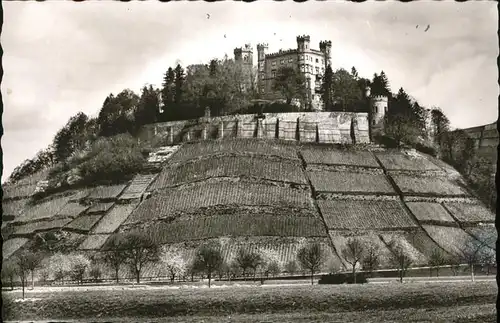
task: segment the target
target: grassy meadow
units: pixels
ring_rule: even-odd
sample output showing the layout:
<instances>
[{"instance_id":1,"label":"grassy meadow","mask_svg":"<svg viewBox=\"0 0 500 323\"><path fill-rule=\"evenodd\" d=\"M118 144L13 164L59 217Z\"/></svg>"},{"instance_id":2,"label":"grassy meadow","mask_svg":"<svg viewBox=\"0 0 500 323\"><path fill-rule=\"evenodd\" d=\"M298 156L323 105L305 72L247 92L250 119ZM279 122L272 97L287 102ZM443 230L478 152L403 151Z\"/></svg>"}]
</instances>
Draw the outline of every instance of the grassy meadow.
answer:
<instances>
[{"instance_id":1,"label":"grassy meadow","mask_svg":"<svg viewBox=\"0 0 500 323\"><path fill-rule=\"evenodd\" d=\"M259 286L216 288L185 288L173 289L138 286L134 288L124 287L120 288L79 290L68 288L63 291L37 290L27 292L25 302L18 301L22 297L19 291L3 292L3 303L2 320L99 320L116 322L125 320L140 321L196 322L361 322L431 321L462 322L494 322L496 318L495 302L497 295L497 287L495 282L479 282L392 284L290 286Z\"/></svg>"}]
</instances>

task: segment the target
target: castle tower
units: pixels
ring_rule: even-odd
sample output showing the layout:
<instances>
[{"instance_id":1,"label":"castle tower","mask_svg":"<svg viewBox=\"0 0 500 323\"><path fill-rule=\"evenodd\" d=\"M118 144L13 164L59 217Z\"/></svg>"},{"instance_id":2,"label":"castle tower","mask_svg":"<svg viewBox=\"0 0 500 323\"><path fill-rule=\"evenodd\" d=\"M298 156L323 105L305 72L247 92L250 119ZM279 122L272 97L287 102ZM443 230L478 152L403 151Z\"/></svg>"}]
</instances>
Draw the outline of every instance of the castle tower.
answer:
<instances>
[{"instance_id":1,"label":"castle tower","mask_svg":"<svg viewBox=\"0 0 500 323\"><path fill-rule=\"evenodd\" d=\"M374 130L378 129L383 130L384 126L384 118L387 112L388 108L388 96L376 95L371 97L371 125Z\"/></svg>"},{"instance_id":2,"label":"castle tower","mask_svg":"<svg viewBox=\"0 0 500 323\"><path fill-rule=\"evenodd\" d=\"M320 51L323 53L324 57L325 69L330 63L331 65L331 52L332 42L330 41L322 41L319 43Z\"/></svg>"},{"instance_id":3,"label":"castle tower","mask_svg":"<svg viewBox=\"0 0 500 323\"><path fill-rule=\"evenodd\" d=\"M237 62L241 63L245 66L252 66L253 64L253 51L251 45L252 44L244 44L246 45L242 48L235 48L234 51L234 56L235 62Z\"/></svg>"},{"instance_id":4,"label":"castle tower","mask_svg":"<svg viewBox=\"0 0 500 323\"><path fill-rule=\"evenodd\" d=\"M308 35L305 35L301 36L297 36L297 46L298 52L305 52L310 50L310 36Z\"/></svg>"},{"instance_id":5,"label":"castle tower","mask_svg":"<svg viewBox=\"0 0 500 323\"><path fill-rule=\"evenodd\" d=\"M265 87L265 58L266 52L268 49L268 44L266 43L261 43L257 45L258 59L258 90L262 95L262 88Z\"/></svg>"}]
</instances>

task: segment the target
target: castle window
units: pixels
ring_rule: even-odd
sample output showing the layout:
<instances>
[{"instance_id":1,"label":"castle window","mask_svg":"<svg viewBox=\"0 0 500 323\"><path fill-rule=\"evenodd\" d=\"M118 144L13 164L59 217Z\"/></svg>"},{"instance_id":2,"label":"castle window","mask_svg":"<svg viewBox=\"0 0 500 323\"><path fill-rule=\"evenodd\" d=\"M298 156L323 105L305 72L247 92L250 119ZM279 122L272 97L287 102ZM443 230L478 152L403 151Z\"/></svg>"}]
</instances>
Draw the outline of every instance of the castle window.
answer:
<instances>
[{"instance_id":1,"label":"castle window","mask_svg":"<svg viewBox=\"0 0 500 323\"><path fill-rule=\"evenodd\" d=\"M375 109L375 113L378 113L378 107L376 106L373 108Z\"/></svg>"},{"instance_id":2,"label":"castle window","mask_svg":"<svg viewBox=\"0 0 500 323\"><path fill-rule=\"evenodd\" d=\"M289 58L288 62L290 63L293 62L293 58Z\"/></svg>"},{"instance_id":3,"label":"castle window","mask_svg":"<svg viewBox=\"0 0 500 323\"><path fill-rule=\"evenodd\" d=\"M308 49L308 45L306 44L305 43L305 48Z\"/></svg>"},{"instance_id":4,"label":"castle window","mask_svg":"<svg viewBox=\"0 0 500 323\"><path fill-rule=\"evenodd\" d=\"M279 62L283 65L285 62L285 60L283 59Z\"/></svg>"},{"instance_id":5,"label":"castle window","mask_svg":"<svg viewBox=\"0 0 500 323\"><path fill-rule=\"evenodd\" d=\"M316 61L317 64L319 61L319 59L317 57L315 61Z\"/></svg>"},{"instance_id":6,"label":"castle window","mask_svg":"<svg viewBox=\"0 0 500 323\"><path fill-rule=\"evenodd\" d=\"M272 66L276 66L276 61L273 61L272 64Z\"/></svg>"},{"instance_id":7,"label":"castle window","mask_svg":"<svg viewBox=\"0 0 500 323\"><path fill-rule=\"evenodd\" d=\"M274 71L273 70L272 75L273 78L276 77L276 72Z\"/></svg>"},{"instance_id":8,"label":"castle window","mask_svg":"<svg viewBox=\"0 0 500 323\"><path fill-rule=\"evenodd\" d=\"M319 67L316 67L315 69L317 74L318 73L319 75Z\"/></svg>"},{"instance_id":9,"label":"castle window","mask_svg":"<svg viewBox=\"0 0 500 323\"><path fill-rule=\"evenodd\" d=\"M374 120L372 120L372 125L375 125L376 123L376 121Z\"/></svg>"}]
</instances>

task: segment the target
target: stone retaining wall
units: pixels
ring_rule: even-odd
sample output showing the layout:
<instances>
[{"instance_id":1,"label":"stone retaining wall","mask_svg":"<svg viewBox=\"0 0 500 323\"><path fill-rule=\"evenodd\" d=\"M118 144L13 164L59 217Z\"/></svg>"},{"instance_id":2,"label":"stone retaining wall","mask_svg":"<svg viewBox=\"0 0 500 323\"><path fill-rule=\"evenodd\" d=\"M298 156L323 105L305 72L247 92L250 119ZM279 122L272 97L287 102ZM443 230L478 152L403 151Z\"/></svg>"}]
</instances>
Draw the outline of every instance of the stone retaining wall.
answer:
<instances>
[{"instance_id":1,"label":"stone retaining wall","mask_svg":"<svg viewBox=\"0 0 500 323\"><path fill-rule=\"evenodd\" d=\"M369 143L369 126L367 113L337 112L308 112L304 113L266 113L262 119L253 114L216 117L151 124L143 127L139 136L143 140L151 140L156 137L163 137L167 146L192 141L225 138L270 138L307 142L330 143Z\"/></svg>"}]
</instances>

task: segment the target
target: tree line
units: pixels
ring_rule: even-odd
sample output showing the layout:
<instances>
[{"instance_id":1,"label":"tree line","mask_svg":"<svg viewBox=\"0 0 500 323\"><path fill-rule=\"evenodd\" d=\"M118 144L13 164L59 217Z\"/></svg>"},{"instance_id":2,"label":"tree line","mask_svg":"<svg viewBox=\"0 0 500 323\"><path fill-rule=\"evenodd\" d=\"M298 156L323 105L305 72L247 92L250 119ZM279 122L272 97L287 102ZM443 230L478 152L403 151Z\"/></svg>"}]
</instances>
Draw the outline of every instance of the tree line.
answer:
<instances>
[{"instance_id":1,"label":"tree line","mask_svg":"<svg viewBox=\"0 0 500 323\"><path fill-rule=\"evenodd\" d=\"M33 289L36 271L41 282L51 279L62 283L72 281L82 284L87 276L93 281L98 282L102 279L104 266L113 272L116 283L120 283L120 271L126 266L133 275L136 282L140 283L142 273L147 265L154 264L162 269L164 277L168 277L172 284L176 279L193 280L195 276L208 280L209 288L214 278L231 280L241 277L249 277L254 280L275 277L283 272L293 275L299 272L309 273L312 285L314 274L319 273L324 266L327 259L327 254L320 244L314 242L303 245L296 254L296 259L283 264L276 258L260 252L250 251L240 248L234 258L229 262L224 261L219 241L214 241L203 244L197 249L192 259L187 259L182 249L156 245L145 235L135 232L131 232L114 236L103 251L91 255L82 253L68 254L57 253L44 260L44 253L25 250L4 262L2 266L2 282L9 282L12 289L15 276L21 280L23 292L30 279ZM350 237L340 252L341 257L351 266L353 282L356 283L356 273L360 268L370 276L388 259L391 268L397 269L401 283L409 269L417 263L417 255L402 243L395 240L388 242L389 255L377 245L357 237ZM470 238L461 246L459 255L452 255L437 247L432 252L428 259L430 276L434 270L438 277L440 268L450 266L456 276L462 264L467 264L473 281L475 276L475 265L487 268L489 274L491 268L496 267L495 251L489 247L493 237L483 233L479 239ZM339 271L341 268L330 268L330 271Z\"/></svg>"},{"instance_id":2,"label":"tree line","mask_svg":"<svg viewBox=\"0 0 500 323\"><path fill-rule=\"evenodd\" d=\"M418 263L418 256L415 250L406 247L404 243L396 240L392 240L387 244L390 254L388 255L384 253L379 245L373 243L368 240L364 240L357 237L350 237L341 251L341 255L351 267L353 280L356 284L356 271L360 267L371 276L374 270L378 269L383 261L388 261L392 268L396 268L401 283L410 268ZM438 247L433 248L428 258L427 264L431 277L434 270L439 277L439 270L445 266L450 266L454 274L457 274L462 264L466 264L469 269L472 281L474 281L475 273L475 266L482 266L486 268L488 275L491 268L496 266L496 255L494 250L489 246L495 238L485 233L480 235L479 240L471 237L465 241L459 248L459 254L451 254Z\"/></svg>"},{"instance_id":3,"label":"tree line","mask_svg":"<svg viewBox=\"0 0 500 323\"><path fill-rule=\"evenodd\" d=\"M325 254L320 245L315 243L307 244L299 250L296 258L283 266L278 260L259 253L239 249L235 258L230 263L224 262L219 242L210 242L202 245L197 249L193 259L185 259L182 249L156 245L145 235L138 233L128 233L114 236L104 251L91 254L80 253L68 254L57 253L45 259L46 253L24 250L3 263L2 268L2 282L10 282L12 290L15 277L20 279L22 286L24 299L24 290L30 280L33 289L36 271L41 282L45 282L51 279L62 283L72 281L82 285L86 276L90 277L92 281L98 282L102 279L104 266L112 271L116 283L120 283L120 273L123 268L128 268L135 278L136 283L140 283L142 274L146 266L150 264L159 265L163 272L173 282L180 278L193 281L195 276L208 280L209 288L213 279L217 277L221 279L226 278L230 280L240 277L251 277L255 279L259 271L262 277L275 276L285 271L292 275L300 270L310 272L312 283L313 275L318 272L325 259Z\"/></svg>"}]
</instances>

